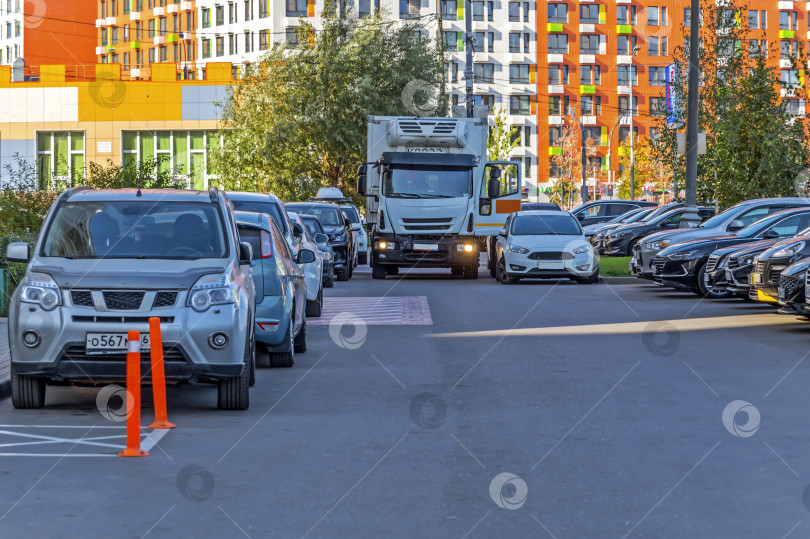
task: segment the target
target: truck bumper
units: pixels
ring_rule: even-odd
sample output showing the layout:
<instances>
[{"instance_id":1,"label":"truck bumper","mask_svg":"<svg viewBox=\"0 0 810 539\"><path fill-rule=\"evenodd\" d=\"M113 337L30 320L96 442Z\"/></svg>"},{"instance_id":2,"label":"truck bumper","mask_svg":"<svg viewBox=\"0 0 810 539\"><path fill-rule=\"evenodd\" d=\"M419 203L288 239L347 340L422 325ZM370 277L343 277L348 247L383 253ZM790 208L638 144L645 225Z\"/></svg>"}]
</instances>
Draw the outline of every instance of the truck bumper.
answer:
<instances>
[{"instance_id":1,"label":"truck bumper","mask_svg":"<svg viewBox=\"0 0 810 539\"><path fill-rule=\"evenodd\" d=\"M446 267L470 265L478 263L480 245L477 236L460 236L456 235L419 237L390 234L375 234L370 244L372 256L371 260L372 266L394 265L404 267Z\"/></svg>"}]
</instances>

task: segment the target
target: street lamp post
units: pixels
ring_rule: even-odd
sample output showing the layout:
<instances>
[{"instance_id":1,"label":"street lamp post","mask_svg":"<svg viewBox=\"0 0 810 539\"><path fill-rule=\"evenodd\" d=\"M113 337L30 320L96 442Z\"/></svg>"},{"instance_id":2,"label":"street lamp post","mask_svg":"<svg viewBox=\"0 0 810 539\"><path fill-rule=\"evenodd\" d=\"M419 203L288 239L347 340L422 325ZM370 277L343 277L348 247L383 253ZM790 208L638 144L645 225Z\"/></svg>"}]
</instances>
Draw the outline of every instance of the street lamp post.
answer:
<instances>
[{"instance_id":1,"label":"street lamp post","mask_svg":"<svg viewBox=\"0 0 810 539\"><path fill-rule=\"evenodd\" d=\"M691 18L689 52L686 141L686 167L684 212L680 222L686 226L696 226L701 221L697 208L697 169L698 147L698 109L699 103L698 99L700 70L699 61L699 28L700 6L699 0L691 0Z\"/></svg>"},{"instance_id":2,"label":"street lamp post","mask_svg":"<svg viewBox=\"0 0 810 539\"><path fill-rule=\"evenodd\" d=\"M608 142L608 164L609 174L612 174L613 159L612 158L612 136L615 130L620 124L625 114L627 114L627 110L619 110L619 117L615 125L611 129L609 133ZM609 179L610 180L614 179L611 176Z\"/></svg>"},{"instance_id":3,"label":"street lamp post","mask_svg":"<svg viewBox=\"0 0 810 539\"><path fill-rule=\"evenodd\" d=\"M635 112L634 108L634 85L635 79L633 71L633 60L640 50L640 46L634 46L631 52L630 74L630 98L629 103L630 125L631 151L630 174L630 199L635 201L635 158L634 141L635 137L634 128L634 116Z\"/></svg>"},{"instance_id":4,"label":"street lamp post","mask_svg":"<svg viewBox=\"0 0 810 539\"><path fill-rule=\"evenodd\" d=\"M181 32L178 34L181 41L182 47L183 55L185 59L183 62L183 80L188 80L188 68L187 64L188 60L187 48L187 44L185 41L185 32Z\"/></svg>"}]
</instances>

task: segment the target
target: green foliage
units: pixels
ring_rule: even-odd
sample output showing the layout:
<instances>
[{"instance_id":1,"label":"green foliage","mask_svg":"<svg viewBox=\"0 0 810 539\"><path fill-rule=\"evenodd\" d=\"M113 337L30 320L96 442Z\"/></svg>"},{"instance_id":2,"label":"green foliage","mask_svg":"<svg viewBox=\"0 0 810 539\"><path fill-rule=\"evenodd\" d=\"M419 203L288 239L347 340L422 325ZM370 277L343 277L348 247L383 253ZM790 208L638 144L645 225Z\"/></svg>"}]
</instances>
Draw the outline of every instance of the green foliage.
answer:
<instances>
[{"instance_id":1,"label":"green foliage","mask_svg":"<svg viewBox=\"0 0 810 539\"><path fill-rule=\"evenodd\" d=\"M403 91L410 81L424 81L433 86L439 79L441 67L434 44L421 38L417 27L401 21L386 21L379 14L361 18L341 14L328 7L323 14L323 29L317 32L303 20L297 32L299 47L277 43L258 63L247 68L243 78L230 86L222 117L224 146L215 158L220 171L220 182L226 189L272 192L286 200L307 199L321 186L338 186L348 196L355 194L354 184L357 166L366 161L366 128L368 115L411 115L403 101Z\"/></svg>"},{"instance_id":2,"label":"green foliage","mask_svg":"<svg viewBox=\"0 0 810 539\"><path fill-rule=\"evenodd\" d=\"M169 161L169 156L162 156L157 159L148 158L138 163L131 161L123 165L119 165L108 159L106 167L93 162L89 164L87 177L83 180L83 184L99 189L136 188L140 185L143 188L174 188L185 189L188 185L187 180L179 176L166 165Z\"/></svg>"},{"instance_id":3,"label":"green foliage","mask_svg":"<svg viewBox=\"0 0 810 539\"><path fill-rule=\"evenodd\" d=\"M494 125L490 127L487 143L487 148L489 160L494 161L499 161L510 160L514 151L518 145L519 137L518 127L507 125L506 110L502 105L495 108L493 117ZM514 166L510 166L503 170L502 180L502 188L505 188L509 176L515 174Z\"/></svg>"}]
</instances>

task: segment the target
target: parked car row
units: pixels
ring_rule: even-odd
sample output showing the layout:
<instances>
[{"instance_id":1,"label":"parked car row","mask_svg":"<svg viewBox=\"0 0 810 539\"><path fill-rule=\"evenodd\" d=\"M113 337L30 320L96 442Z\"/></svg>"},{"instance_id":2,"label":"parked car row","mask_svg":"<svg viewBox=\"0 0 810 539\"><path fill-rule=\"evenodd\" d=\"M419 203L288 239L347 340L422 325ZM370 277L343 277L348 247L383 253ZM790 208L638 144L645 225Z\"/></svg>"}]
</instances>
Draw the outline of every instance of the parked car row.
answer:
<instances>
[{"instance_id":1,"label":"parked car row","mask_svg":"<svg viewBox=\"0 0 810 539\"><path fill-rule=\"evenodd\" d=\"M285 204L271 194L132 189L100 190L80 186L63 192L49 211L34 250L26 243L11 243L6 251L9 261L28 263L27 273L10 301L9 329L13 405L17 408L44 407L47 384L104 385L126 379L127 331L136 330L141 333L142 374L149 379L151 352L148 321L152 317L160 317L167 383L210 382L218 385L218 408L243 410L249 407L249 389L255 382L255 366L292 367L296 353L306 352L307 317L320 317L323 301L323 287L333 286L335 271L339 280L349 279L356 260L352 223L335 202Z\"/></svg>"}]
</instances>

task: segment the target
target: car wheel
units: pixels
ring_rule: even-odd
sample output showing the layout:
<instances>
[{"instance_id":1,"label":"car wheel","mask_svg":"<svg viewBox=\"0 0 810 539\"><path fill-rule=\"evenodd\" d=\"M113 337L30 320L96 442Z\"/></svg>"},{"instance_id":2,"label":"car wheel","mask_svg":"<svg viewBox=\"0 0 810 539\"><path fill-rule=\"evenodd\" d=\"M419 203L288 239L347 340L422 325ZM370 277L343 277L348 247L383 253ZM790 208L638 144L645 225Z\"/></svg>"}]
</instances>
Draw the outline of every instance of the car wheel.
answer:
<instances>
[{"instance_id":1,"label":"car wheel","mask_svg":"<svg viewBox=\"0 0 810 539\"><path fill-rule=\"evenodd\" d=\"M295 351L294 347L293 330L293 321L290 319L287 341L289 348L287 352L272 352L269 354L270 358L270 366L274 368L288 368L294 366L294 355Z\"/></svg>"},{"instance_id":2,"label":"car wheel","mask_svg":"<svg viewBox=\"0 0 810 539\"><path fill-rule=\"evenodd\" d=\"M218 408L222 410L246 410L249 406L249 393L251 369L251 340L248 339L244 355L242 372L239 376L226 378L218 381Z\"/></svg>"},{"instance_id":3,"label":"car wheel","mask_svg":"<svg viewBox=\"0 0 810 539\"><path fill-rule=\"evenodd\" d=\"M385 279L387 273L384 267L380 266L373 266L372 269L372 278L382 280L380 279Z\"/></svg>"},{"instance_id":4,"label":"car wheel","mask_svg":"<svg viewBox=\"0 0 810 539\"><path fill-rule=\"evenodd\" d=\"M720 299L729 297L730 292L726 291L720 292L714 291L708 283L708 276L706 273L706 265L704 262L697 271L696 277L698 289L694 293L712 299Z\"/></svg>"},{"instance_id":5,"label":"car wheel","mask_svg":"<svg viewBox=\"0 0 810 539\"><path fill-rule=\"evenodd\" d=\"M462 266L452 266L451 269L451 275L455 276L459 276L464 275L464 267Z\"/></svg>"},{"instance_id":6,"label":"car wheel","mask_svg":"<svg viewBox=\"0 0 810 539\"><path fill-rule=\"evenodd\" d=\"M593 284L598 282L599 272L598 266L595 271L587 278L576 278L576 282L580 284Z\"/></svg>"},{"instance_id":7,"label":"car wheel","mask_svg":"<svg viewBox=\"0 0 810 539\"><path fill-rule=\"evenodd\" d=\"M348 281L349 279L349 273L347 269L338 269L340 270L336 270L337 276L337 281L342 282Z\"/></svg>"},{"instance_id":8,"label":"car wheel","mask_svg":"<svg viewBox=\"0 0 810 539\"><path fill-rule=\"evenodd\" d=\"M255 335L251 335L250 341L251 343L250 361L249 386L251 387L255 385L256 379L255 375L256 369L256 350Z\"/></svg>"},{"instance_id":9,"label":"car wheel","mask_svg":"<svg viewBox=\"0 0 810 539\"><path fill-rule=\"evenodd\" d=\"M22 375L15 373L12 366L11 380L12 403L15 409L35 409L42 408L45 402L46 388L46 382L45 378L32 376Z\"/></svg>"},{"instance_id":10,"label":"car wheel","mask_svg":"<svg viewBox=\"0 0 810 539\"><path fill-rule=\"evenodd\" d=\"M358 264L361 265L366 265L368 262L368 258L367 253L359 253L358 258Z\"/></svg>"},{"instance_id":11,"label":"car wheel","mask_svg":"<svg viewBox=\"0 0 810 539\"><path fill-rule=\"evenodd\" d=\"M294 342L294 353L305 353L307 350L307 345L306 341L307 333L306 319L305 319L300 330L299 334L295 337Z\"/></svg>"},{"instance_id":12,"label":"car wheel","mask_svg":"<svg viewBox=\"0 0 810 539\"><path fill-rule=\"evenodd\" d=\"M478 279L478 273L479 267L477 263L476 263L464 266L464 279Z\"/></svg>"},{"instance_id":13,"label":"car wheel","mask_svg":"<svg viewBox=\"0 0 810 539\"><path fill-rule=\"evenodd\" d=\"M333 288L334 286L334 273L329 272L331 273L325 277L323 281L323 287L326 288Z\"/></svg>"},{"instance_id":14,"label":"car wheel","mask_svg":"<svg viewBox=\"0 0 810 539\"><path fill-rule=\"evenodd\" d=\"M498 278L501 283L506 284L514 284L518 282L518 279L509 276L506 270L506 263L504 258L501 258L498 263Z\"/></svg>"},{"instance_id":15,"label":"car wheel","mask_svg":"<svg viewBox=\"0 0 810 539\"><path fill-rule=\"evenodd\" d=\"M323 293L322 288L319 291L318 296L315 301L311 301L307 300L306 307L306 316L316 318L321 316L323 300Z\"/></svg>"},{"instance_id":16,"label":"car wheel","mask_svg":"<svg viewBox=\"0 0 810 539\"><path fill-rule=\"evenodd\" d=\"M641 240L639 239L634 239L629 242L627 250L627 256L633 256L633 250L635 246Z\"/></svg>"}]
</instances>

